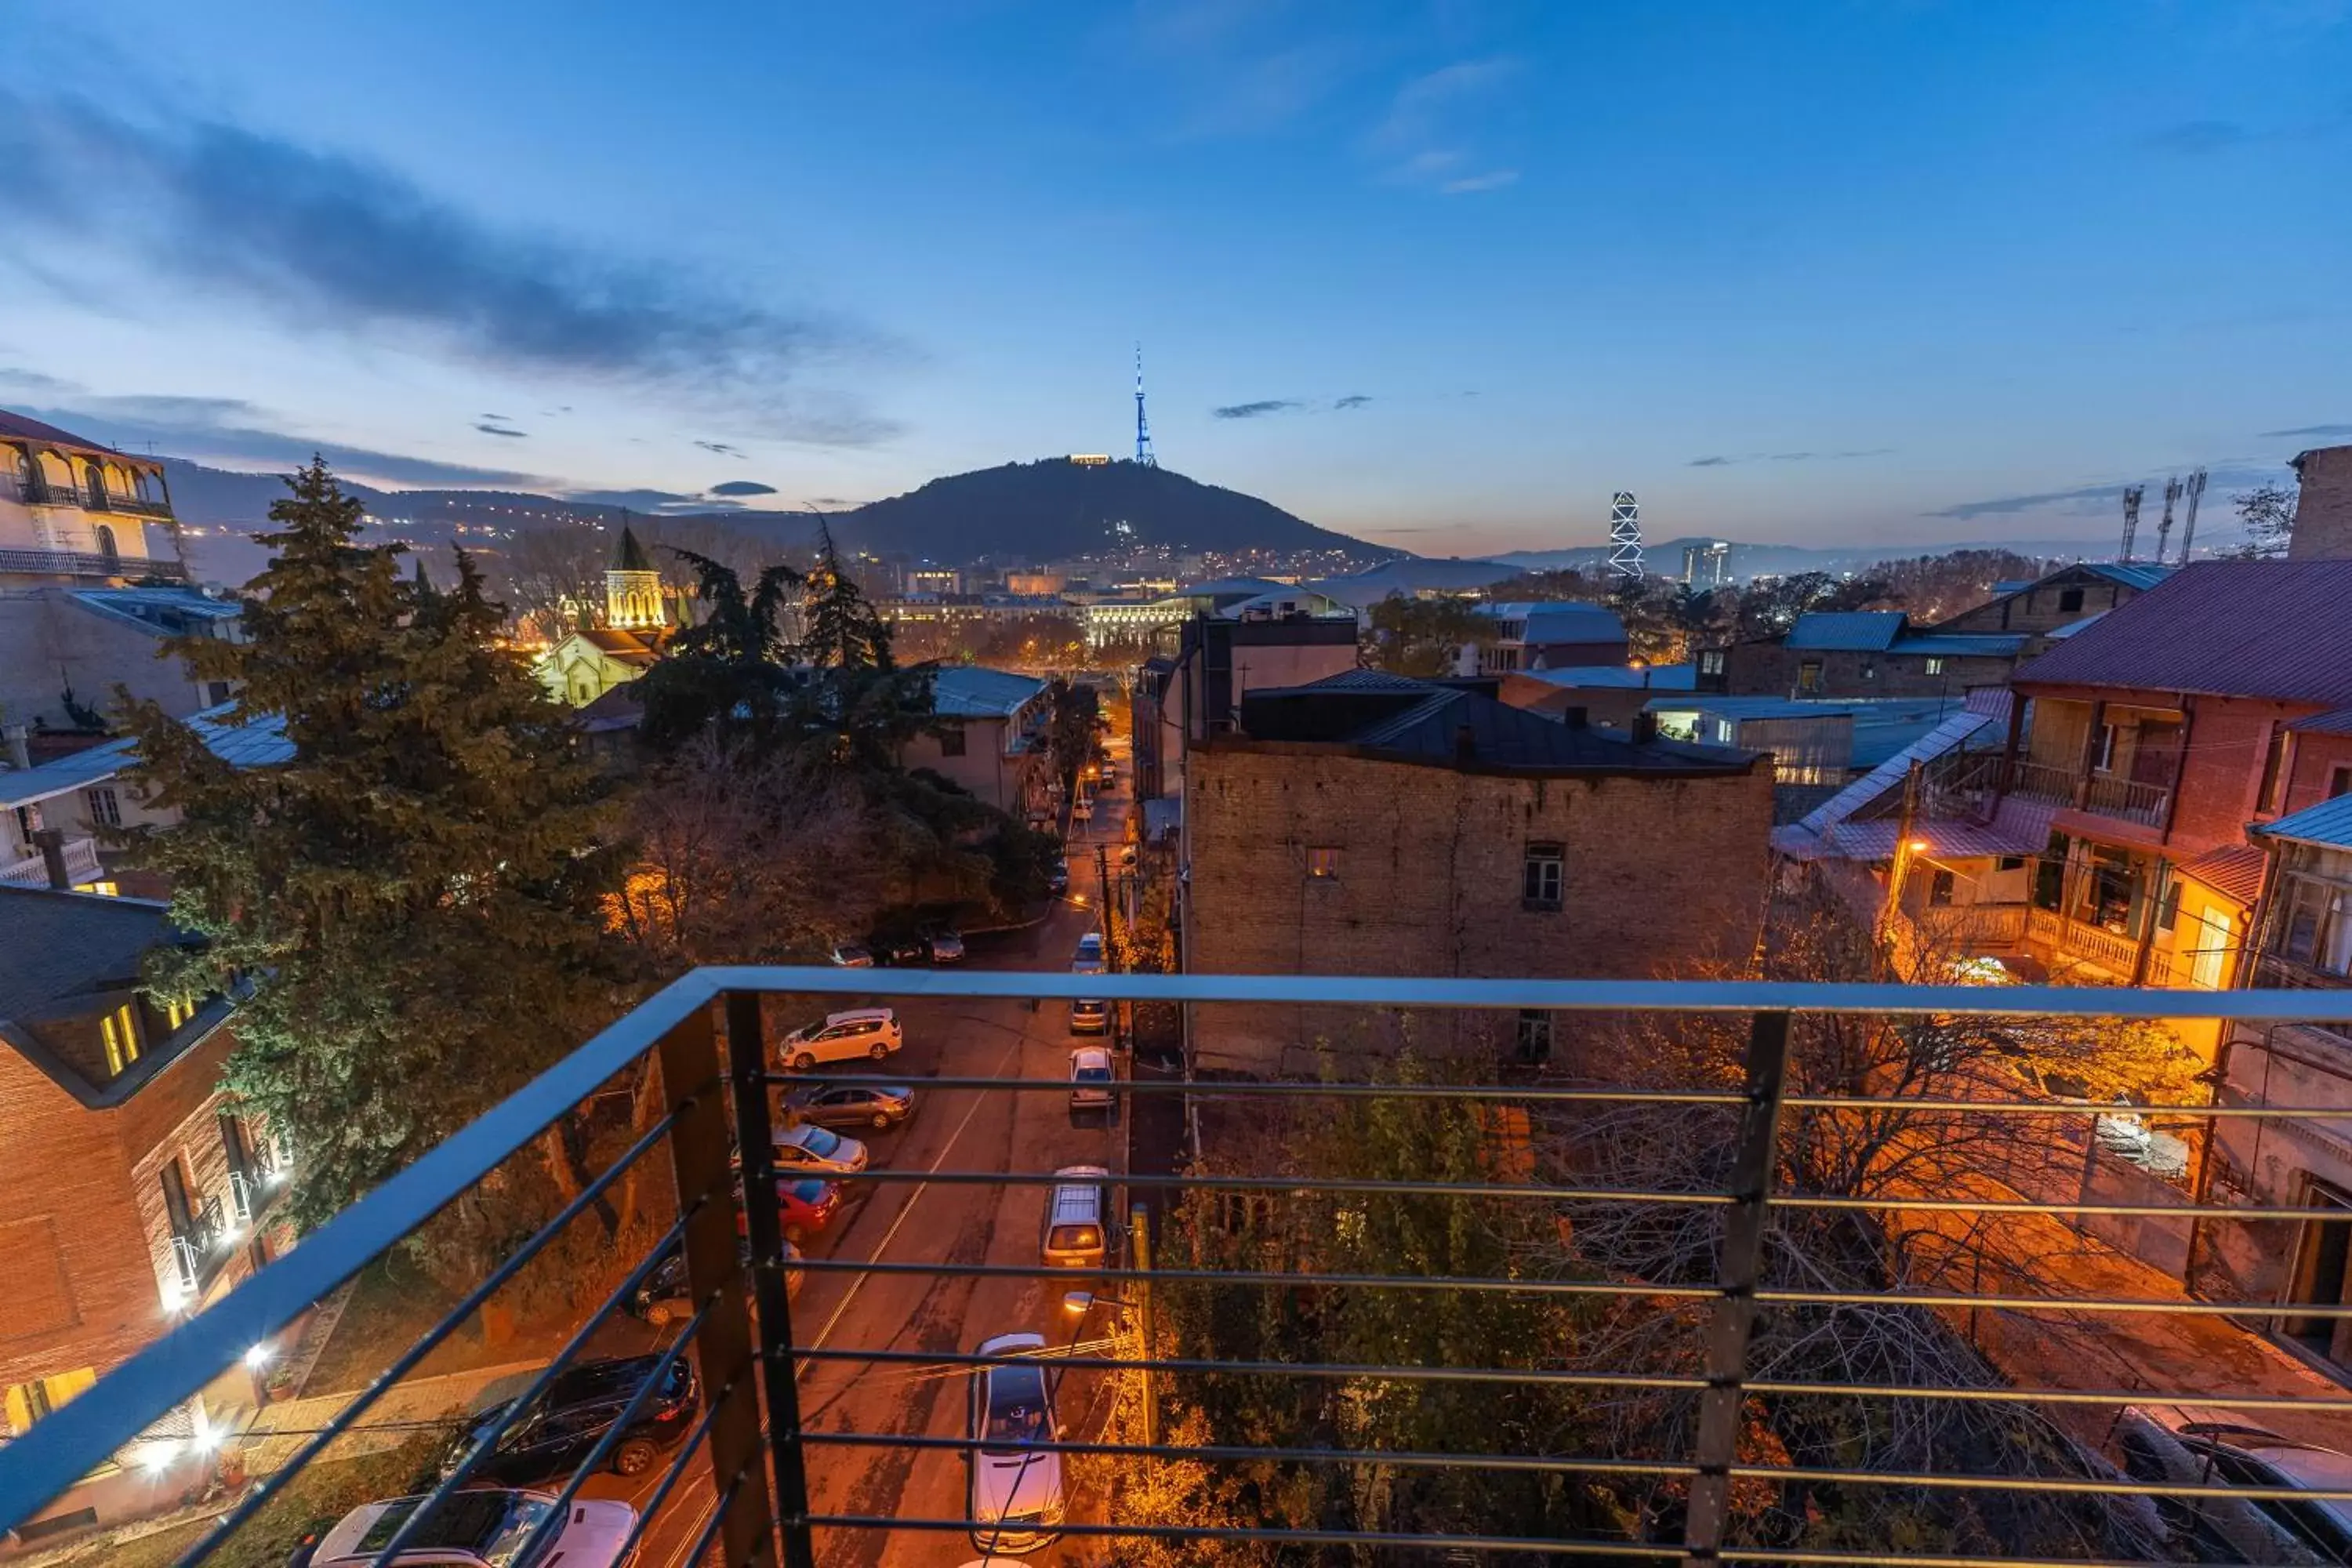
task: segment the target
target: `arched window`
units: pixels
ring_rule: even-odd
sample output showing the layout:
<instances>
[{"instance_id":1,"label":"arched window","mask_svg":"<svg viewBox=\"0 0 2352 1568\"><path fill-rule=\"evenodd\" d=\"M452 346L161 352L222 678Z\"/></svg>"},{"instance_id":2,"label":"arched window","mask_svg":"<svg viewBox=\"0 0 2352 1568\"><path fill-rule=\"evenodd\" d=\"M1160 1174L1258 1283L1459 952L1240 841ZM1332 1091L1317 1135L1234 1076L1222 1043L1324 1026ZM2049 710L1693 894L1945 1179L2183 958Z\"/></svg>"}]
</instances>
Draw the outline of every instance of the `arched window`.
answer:
<instances>
[{"instance_id":1,"label":"arched window","mask_svg":"<svg viewBox=\"0 0 2352 1568\"><path fill-rule=\"evenodd\" d=\"M110 569L120 564L119 544L114 531L110 525L101 523L95 526L94 533L100 552L104 558Z\"/></svg>"},{"instance_id":2,"label":"arched window","mask_svg":"<svg viewBox=\"0 0 2352 1568\"><path fill-rule=\"evenodd\" d=\"M22 447L11 447L10 451L13 460L11 470L19 500L31 501L39 489L37 466L30 452Z\"/></svg>"},{"instance_id":3,"label":"arched window","mask_svg":"<svg viewBox=\"0 0 2352 1568\"><path fill-rule=\"evenodd\" d=\"M95 461L85 464L85 486L87 504L90 510L104 510L107 505L107 490L102 468Z\"/></svg>"}]
</instances>

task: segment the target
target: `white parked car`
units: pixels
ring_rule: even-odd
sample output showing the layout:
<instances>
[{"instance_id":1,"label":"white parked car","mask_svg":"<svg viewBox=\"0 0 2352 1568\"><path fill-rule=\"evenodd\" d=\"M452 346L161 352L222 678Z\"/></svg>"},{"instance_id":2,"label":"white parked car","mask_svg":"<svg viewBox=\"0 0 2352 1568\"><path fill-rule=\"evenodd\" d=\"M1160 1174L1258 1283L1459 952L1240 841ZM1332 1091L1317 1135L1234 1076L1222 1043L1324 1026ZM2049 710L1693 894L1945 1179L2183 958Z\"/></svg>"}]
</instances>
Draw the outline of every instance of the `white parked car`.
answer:
<instances>
[{"instance_id":1,"label":"white parked car","mask_svg":"<svg viewBox=\"0 0 2352 1568\"><path fill-rule=\"evenodd\" d=\"M1073 805L1071 815L1074 823L1090 823L1094 815L1092 803L1086 799L1082 798Z\"/></svg>"},{"instance_id":2,"label":"white parked car","mask_svg":"<svg viewBox=\"0 0 2352 1568\"><path fill-rule=\"evenodd\" d=\"M517 1561L521 1545L554 1506L553 1496L534 1490L483 1489L455 1491L444 1499L393 1559L377 1556L425 1499L409 1497L369 1503L352 1510L320 1539L310 1561L313 1568L373 1568L382 1561L390 1568L409 1564L478 1564L485 1568L507 1568ZM568 1517L545 1537L537 1563L561 1563L563 1568L617 1568L621 1549L637 1525L637 1510L619 1501L576 1500Z\"/></svg>"},{"instance_id":3,"label":"white parked car","mask_svg":"<svg viewBox=\"0 0 2352 1568\"><path fill-rule=\"evenodd\" d=\"M1087 931L1078 940L1070 972L1078 974L1098 974L1106 972L1103 935L1098 931Z\"/></svg>"},{"instance_id":4,"label":"white parked car","mask_svg":"<svg viewBox=\"0 0 2352 1568\"><path fill-rule=\"evenodd\" d=\"M866 1170L870 1157L866 1144L824 1127L804 1123L777 1131L774 1135L774 1163L780 1174L789 1176L856 1174Z\"/></svg>"},{"instance_id":5,"label":"white parked car","mask_svg":"<svg viewBox=\"0 0 2352 1568\"><path fill-rule=\"evenodd\" d=\"M901 1027L893 1009L878 1007L854 1009L834 1014L785 1036L775 1050L780 1063L794 1070L806 1071L821 1063L867 1058L878 1062L900 1049L904 1039Z\"/></svg>"},{"instance_id":6,"label":"white parked car","mask_svg":"<svg viewBox=\"0 0 2352 1568\"><path fill-rule=\"evenodd\" d=\"M1032 1361L977 1368L969 1380L967 1435L978 1447L968 1450L968 1510L972 1544L992 1556L1026 1553L1053 1541L1065 1519L1066 1505L1061 1455L1031 1447L1060 1438L1045 1368ZM1035 1332L999 1335L978 1346L981 1355L1036 1355L1045 1349L1045 1340Z\"/></svg>"},{"instance_id":7,"label":"white parked car","mask_svg":"<svg viewBox=\"0 0 2352 1568\"><path fill-rule=\"evenodd\" d=\"M1109 1052L1101 1047L1087 1047L1071 1052L1072 1110L1106 1109L1113 1103L1115 1077Z\"/></svg>"}]
</instances>

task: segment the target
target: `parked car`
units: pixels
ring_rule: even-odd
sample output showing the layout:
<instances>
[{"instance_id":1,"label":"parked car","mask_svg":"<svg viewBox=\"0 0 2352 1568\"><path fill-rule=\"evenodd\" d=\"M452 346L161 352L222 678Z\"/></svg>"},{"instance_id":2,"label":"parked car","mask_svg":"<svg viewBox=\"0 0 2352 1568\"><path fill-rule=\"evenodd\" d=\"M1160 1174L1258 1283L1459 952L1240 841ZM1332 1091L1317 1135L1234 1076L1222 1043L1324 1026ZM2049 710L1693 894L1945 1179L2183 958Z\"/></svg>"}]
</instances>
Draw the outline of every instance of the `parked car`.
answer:
<instances>
[{"instance_id":1,"label":"parked car","mask_svg":"<svg viewBox=\"0 0 2352 1568\"><path fill-rule=\"evenodd\" d=\"M1114 1099L1114 1073L1109 1051L1098 1046L1074 1050L1071 1054L1071 1089L1070 1103L1072 1110L1108 1109Z\"/></svg>"},{"instance_id":2,"label":"parked car","mask_svg":"<svg viewBox=\"0 0 2352 1568\"><path fill-rule=\"evenodd\" d=\"M885 1006L838 1011L787 1035L778 1044L775 1054L781 1065L804 1072L823 1062L847 1060L864 1057L879 1061L901 1048L904 1032L894 1011Z\"/></svg>"},{"instance_id":3,"label":"parked car","mask_svg":"<svg viewBox=\"0 0 2352 1568\"><path fill-rule=\"evenodd\" d=\"M1081 796L1073 805L1071 815L1074 823L1090 823L1094 815L1092 802Z\"/></svg>"},{"instance_id":4,"label":"parked car","mask_svg":"<svg viewBox=\"0 0 2352 1568\"><path fill-rule=\"evenodd\" d=\"M924 936L929 958L934 963L961 963L965 956L965 945L961 934L952 928L941 926L930 929Z\"/></svg>"},{"instance_id":5,"label":"parked car","mask_svg":"<svg viewBox=\"0 0 2352 1568\"><path fill-rule=\"evenodd\" d=\"M1109 1004L1104 999L1073 999L1070 1005L1070 1030L1073 1035L1100 1035L1108 1033L1109 1026Z\"/></svg>"},{"instance_id":6,"label":"parked car","mask_svg":"<svg viewBox=\"0 0 2352 1568\"><path fill-rule=\"evenodd\" d=\"M691 1296L682 1248L674 1243L626 1302L627 1310L656 1328L690 1318L698 1307ZM788 1300L795 1300L804 1282L804 1272L793 1266L801 1260L798 1249L787 1241L784 1257ZM751 1261L748 1239L740 1247L740 1258L748 1270Z\"/></svg>"},{"instance_id":7,"label":"parked car","mask_svg":"<svg viewBox=\"0 0 2352 1568\"><path fill-rule=\"evenodd\" d=\"M795 1247L822 1233L840 1214L844 1201L839 1184L817 1177L795 1178L781 1177L776 1181L779 1228L786 1242ZM739 1209L739 1230L747 1224Z\"/></svg>"},{"instance_id":8,"label":"parked car","mask_svg":"<svg viewBox=\"0 0 2352 1568\"><path fill-rule=\"evenodd\" d=\"M868 944L879 963L896 967L921 966L929 962L929 945L920 937L910 933L900 933L887 937L878 935Z\"/></svg>"},{"instance_id":9,"label":"parked car","mask_svg":"<svg viewBox=\"0 0 2352 1568\"><path fill-rule=\"evenodd\" d=\"M862 1142L844 1136L825 1127L805 1123L775 1131L773 1137L775 1164L781 1175L797 1176L809 1174L850 1175L865 1171L870 1159L866 1146Z\"/></svg>"},{"instance_id":10,"label":"parked car","mask_svg":"<svg viewBox=\"0 0 2352 1568\"><path fill-rule=\"evenodd\" d=\"M1099 1268L1107 1258L1108 1222L1107 1184L1110 1175L1107 1167L1087 1165L1060 1168L1054 1173L1058 1184L1049 1190L1041 1243L1042 1260L1049 1268Z\"/></svg>"},{"instance_id":11,"label":"parked car","mask_svg":"<svg viewBox=\"0 0 2352 1568\"><path fill-rule=\"evenodd\" d=\"M1104 940L1100 931L1089 931L1081 936L1077 943L1071 968L1073 974L1097 974L1105 972Z\"/></svg>"},{"instance_id":12,"label":"parked car","mask_svg":"<svg viewBox=\"0 0 2352 1568\"><path fill-rule=\"evenodd\" d=\"M528 1486L571 1478L619 1419L659 1363L656 1355L585 1361L558 1374L538 1404L497 1436L496 1448L473 1470L474 1477L512 1486ZM679 1356L662 1373L662 1380L610 1451L605 1462L620 1476L636 1476L650 1468L660 1453L684 1440L699 1411L699 1391L688 1357ZM513 1407L509 1402L479 1413L444 1462L443 1475L453 1475L477 1445L488 1439Z\"/></svg>"},{"instance_id":13,"label":"parked car","mask_svg":"<svg viewBox=\"0 0 2352 1568\"><path fill-rule=\"evenodd\" d=\"M1066 894L1070 885L1070 877L1066 859L1057 861L1048 879L1050 891L1056 896Z\"/></svg>"},{"instance_id":14,"label":"parked car","mask_svg":"<svg viewBox=\"0 0 2352 1568\"><path fill-rule=\"evenodd\" d=\"M445 1497L394 1559L378 1556L425 1499L415 1496L370 1502L351 1511L319 1541L310 1559L313 1568L375 1568L378 1563L480 1564L484 1568L509 1568L526 1540L553 1508L555 1498L543 1492L508 1489L463 1489ZM618 1501L575 1500L570 1514L546 1540L539 1563L562 1562L562 1568L618 1568L621 1549L635 1531L639 1515L634 1508Z\"/></svg>"},{"instance_id":15,"label":"parked car","mask_svg":"<svg viewBox=\"0 0 2352 1568\"><path fill-rule=\"evenodd\" d=\"M852 942L837 943L831 951L830 959L834 964L845 967L875 967L875 958L871 950L864 944Z\"/></svg>"},{"instance_id":16,"label":"parked car","mask_svg":"<svg viewBox=\"0 0 2352 1568\"><path fill-rule=\"evenodd\" d=\"M2190 1406L2130 1407L2126 1415L2143 1418L2168 1432L2200 1467L2194 1476L2169 1475L2153 1456L2125 1447L2126 1472L2137 1479L2328 1492L2352 1491L2352 1455L2294 1440L2222 1411ZM2315 1497L2308 1501L2283 1499L2248 1499L2244 1503L2323 1562L2352 1564L2352 1501ZM2157 1505L2168 1521L2199 1540L2217 1536L2211 1526L2200 1520L2198 1500L2163 1498ZM2242 1559L2242 1544L2218 1537L2206 1542L2221 1558Z\"/></svg>"},{"instance_id":17,"label":"parked car","mask_svg":"<svg viewBox=\"0 0 2352 1568\"><path fill-rule=\"evenodd\" d=\"M968 1511L972 1544L992 1555L1022 1554L1050 1542L1058 1533L1066 1510L1061 1455L1032 1447L1061 1437L1045 1368L1033 1361L980 1367L970 1375L966 1435L978 1445L968 1450ZM977 1347L981 1355L1036 1355L1046 1348L1043 1335L1013 1333L993 1337Z\"/></svg>"},{"instance_id":18,"label":"parked car","mask_svg":"<svg viewBox=\"0 0 2352 1568\"><path fill-rule=\"evenodd\" d=\"M794 1092L785 1103L805 1123L829 1128L866 1126L883 1131L899 1125L912 1116L916 1100L912 1089L898 1086L842 1085L812 1087Z\"/></svg>"}]
</instances>

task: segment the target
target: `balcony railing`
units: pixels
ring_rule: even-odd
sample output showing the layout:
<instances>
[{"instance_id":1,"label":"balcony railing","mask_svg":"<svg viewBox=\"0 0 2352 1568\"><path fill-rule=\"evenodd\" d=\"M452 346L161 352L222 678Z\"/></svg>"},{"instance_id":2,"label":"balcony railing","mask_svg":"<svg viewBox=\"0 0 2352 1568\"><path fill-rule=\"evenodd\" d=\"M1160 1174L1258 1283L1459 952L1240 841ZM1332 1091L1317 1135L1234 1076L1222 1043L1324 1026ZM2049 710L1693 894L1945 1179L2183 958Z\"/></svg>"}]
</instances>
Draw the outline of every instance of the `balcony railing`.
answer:
<instances>
[{"instance_id":1,"label":"balcony railing","mask_svg":"<svg viewBox=\"0 0 2352 1568\"><path fill-rule=\"evenodd\" d=\"M2010 793L2025 799L2061 805L2073 804L2075 795L2076 775L2065 768L2021 758L2014 765L2009 787Z\"/></svg>"},{"instance_id":2,"label":"balcony railing","mask_svg":"<svg viewBox=\"0 0 2352 1568\"><path fill-rule=\"evenodd\" d=\"M418 1367L570 1233L666 1161L674 1206L606 1267L558 1351L424 1473L425 1501L368 1547L379 1563L403 1552L676 1249L685 1259L683 1318L605 1431L544 1483L555 1498L512 1560L547 1562L590 1496L620 1502L593 1563L813 1565L819 1542L881 1560L1003 1555L1016 1529L1094 1543L1215 1542L1417 1562L1454 1553L1818 1564L2162 1560L2220 1528L2251 1563L2300 1560L2277 1520L2352 1498L2352 1490L2234 1483L2150 1426L2173 1404L2225 1404L2236 1417L2286 1423L2352 1416L2352 1395L2262 1383L2246 1360L2178 1352L2153 1379L2128 1369L2006 1383L1971 1352L1946 1364L1915 1352L1930 1339L2039 1344L2070 1323L2212 1334L2276 1301L2104 1294L2095 1275L2031 1279L1927 1270L1878 1289L1780 1266L1793 1223L2049 1226L2096 1217L2229 1224L2342 1218L2337 1208L2023 1198L2011 1190L1826 1193L1789 1184L1812 1142L1897 1110L1986 1131L2083 1121L2087 1108L2018 1093L1880 1098L1801 1088L1814 1025L1830 1017L1925 1029L1956 1015L2050 1023L2174 1016L2179 995L2076 988L1209 976L724 968L685 976L308 1237L299 1247L0 1449L0 1530L22 1524L434 1217L504 1181L510 1159L541 1171L543 1131L622 1086L654 1085L650 1111L608 1142L604 1167L356 1393L306 1400L283 1436L251 1450L252 1484L192 1521L182 1564L207 1562L258 1522L299 1476L320 1482L298 1503L312 1518L345 1445L417 1426L379 1407L418 1392ZM1057 1064L1021 1076L1027 1003L1087 996L1139 1003L1236 1004L1252 1018L1316 1007L1472 1020L1538 1011L1596 1029L1627 1016L1719 1031L1727 1071L1675 1089L1587 1081L1455 1082L1449 1075L1201 1081L1138 1068L1113 1089L1120 1111L1173 1097L1176 1127L1270 1107L1467 1114L1495 1131L1490 1151L1449 1180L1325 1175L1245 1137L1176 1175L1130 1163L1109 1179L1141 1200L1131 1244L1077 1271L1027 1251L1042 1205L1024 1194L1069 1183L1056 1162L1115 1164L1117 1141L1012 1115L1025 1096L1068 1094ZM730 1143L755 1195L777 1181L771 1092L762 996L891 999L941 1028L942 1075L884 1073L945 1100L924 1158L863 1169L874 1221L788 1268L776 1204L738 1205ZM1339 1228L1382 1237L1392 1221L1475 1234L1465 1205L1550 1214L1559 1237L1688 1236L1684 1264L1643 1275L1585 1263L1465 1272L1374 1247L1385 1268L1329 1270L1254 1242L1153 1253L1154 1201L1215 1197L1244 1215L1304 1193L1340 1194ZM1447 1362L1187 1355L1171 1321L1218 1321L1265 1324L1389 1301L1375 1344L1429 1317L1486 1322L1506 1302L1543 1308L1541 1342L1503 1342L1466 1328ZM1490 1423L1486 1446L1401 1447L1381 1436L1425 1399L1518 1395L1541 1387L1576 1404L1587 1436L1506 1448L1512 1427ZM1160 1430L1163 1410L1200 1413L1206 1387L1328 1388L1315 1431L1277 1426L1255 1442ZM1751 1364L1754 1336L1800 1314L1904 1336L1840 1376ZM1643 1180L1643 1165L1553 1160L1542 1140L1602 1125L1713 1156L1706 1181ZM690 1355L701 1392L667 1458L607 1478L615 1453ZM1878 1457L1864 1435L1961 1419L2015 1422L2019 1445L1936 1463L1937 1444ZM1152 1471L1177 1489L1238 1468L1252 1478L1245 1507L1205 1522L1128 1489ZM978 1435L958 1383L1043 1363L1012 1434ZM978 1520L956 1515L970 1470L1009 1451L1020 1474L1069 1478L1024 1509L1016 1482ZM2308 993L2199 993L2200 1009L2246 1023L2296 1019ZM995 1342L1041 1282L1086 1283L1044 1336ZM206 1442L148 1443L143 1465L174 1496L215 1462ZM1283 1479L1339 1473L1349 1520L1288 1511ZM2149 1121L2292 1118L2295 1107L2168 1104L2137 1107ZM1765 1415L1804 1407L1825 1441L1801 1454L1754 1435ZM2005 1551L2003 1531L2041 1507L2067 1549ZM924 1195L982 1201L905 1234ZM1478 1482L1497 1500L1469 1516L1445 1512L1454 1488ZM1005 1113L989 1149L957 1147L982 1111ZM1922 1550L1948 1510L1964 1556ZM2333 1299L2292 1310L2321 1323L2352 1319ZM1803 1522L1823 1508L1839 1516L1828 1545Z\"/></svg>"},{"instance_id":3,"label":"balcony railing","mask_svg":"<svg viewBox=\"0 0 2352 1568\"><path fill-rule=\"evenodd\" d=\"M100 577L152 578L174 582L186 582L189 573L179 562L166 558L56 550L0 548L0 573Z\"/></svg>"},{"instance_id":4,"label":"balcony railing","mask_svg":"<svg viewBox=\"0 0 2352 1568\"><path fill-rule=\"evenodd\" d=\"M94 511L112 511L168 520L173 513L165 502L109 491L91 492L86 486L54 484L41 479L26 480L19 475L0 473L0 497L36 506L52 506Z\"/></svg>"},{"instance_id":5,"label":"balcony railing","mask_svg":"<svg viewBox=\"0 0 2352 1568\"><path fill-rule=\"evenodd\" d=\"M2109 774L2094 774L2089 780L2081 805L2091 813L2147 826L2163 827L2169 798L2168 788Z\"/></svg>"},{"instance_id":6,"label":"balcony railing","mask_svg":"<svg viewBox=\"0 0 2352 1568\"><path fill-rule=\"evenodd\" d=\"M95 839L85 837L65 839L63 846L65 867L70 883L77 885L100 879L104 873ZM15 861L0 863L0 884L28 887L47 887L50 880L46 858L38 853Z\"/></svg>"},{"instance_id":7,"label":"balcony railing","mask_svg":"<svg viewBox=\"0 0 2352 1568\"><path fill-rule=\"evenodd\" d=\"M2119 984L2128 984L2141 962L2139 940L2036 906L2028 911L2026 941L2050 949L2054 968L2072 963L2090 963L2112 974ZM2176 984L2174 957L2165 950L2150 944L2141 984L2152 987L2167 987Z\"/></svg>"},{"instance_id":8,"label":"balcony railing","mask_svg":"<svg viewBox=\"0 0 2352 1568\"><path fill-rule=\"evenodd\" d=\"M1958 952L2011 952L2023 944L2027 932L2029 906L2021 903L1979 903L1969 905L1925 906L1912 913L1922 935L1947 951Z\"/></svg>"}]
</instances>

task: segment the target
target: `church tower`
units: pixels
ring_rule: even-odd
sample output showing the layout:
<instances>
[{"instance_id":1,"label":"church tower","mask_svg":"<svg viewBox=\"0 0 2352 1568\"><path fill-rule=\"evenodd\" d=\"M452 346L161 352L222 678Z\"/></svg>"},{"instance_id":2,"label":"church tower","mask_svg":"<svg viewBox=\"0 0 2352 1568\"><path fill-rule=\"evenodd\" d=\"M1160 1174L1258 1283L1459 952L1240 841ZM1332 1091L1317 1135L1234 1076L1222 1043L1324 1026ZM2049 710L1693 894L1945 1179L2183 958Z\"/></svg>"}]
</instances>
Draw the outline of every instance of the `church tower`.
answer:
<instances>
[{"instance_id":1,"label":"church tower","mask_svg":"<svg viewBox=\"0 0 2352 1568\"><path fill-rule=\"evenodd\" d=\"M660 576L631 529L625 523L614 564L606 572L607 628L616 630L657 632L665 626Z\"/></svg>"}]
</instances>

